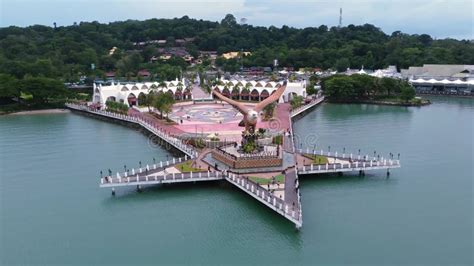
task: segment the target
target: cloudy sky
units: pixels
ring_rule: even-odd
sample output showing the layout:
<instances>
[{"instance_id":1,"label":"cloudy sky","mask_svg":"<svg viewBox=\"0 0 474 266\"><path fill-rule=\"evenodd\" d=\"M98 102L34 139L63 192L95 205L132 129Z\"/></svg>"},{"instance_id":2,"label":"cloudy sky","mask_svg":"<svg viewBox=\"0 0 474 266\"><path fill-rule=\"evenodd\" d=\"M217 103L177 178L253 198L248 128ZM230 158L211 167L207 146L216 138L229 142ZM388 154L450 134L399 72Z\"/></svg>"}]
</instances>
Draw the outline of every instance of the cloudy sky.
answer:
<instances>
[{"instance_id":1,"label":"cloudy sky","mask_svg":"<svg viewBox=\"0 0 474 266\"><path fill-rule=\"evenodd\" d=\"M273 25L278 27L285 25L297 27L318 26L322 24L333 26L338 24L339 14L339 8L343 7L343 25L371 23L381 28L388 34L394 31L399 30L408 33L427 33L437 38L473 39L474 17L474 5L472 0L322 0L272 0L200 0L196 1L188 0L11 0L0 0L0 27L13 25L24 26L35 24L52 25L54 21L59 25L70 25L74 22L89 21L109 22L130 19L167 18L180 17L184 15L194 18L200 18L219 22L228 13L234 14L238 20L245 17L248 24L267 26Z\"/></svg>"}]
</instances>

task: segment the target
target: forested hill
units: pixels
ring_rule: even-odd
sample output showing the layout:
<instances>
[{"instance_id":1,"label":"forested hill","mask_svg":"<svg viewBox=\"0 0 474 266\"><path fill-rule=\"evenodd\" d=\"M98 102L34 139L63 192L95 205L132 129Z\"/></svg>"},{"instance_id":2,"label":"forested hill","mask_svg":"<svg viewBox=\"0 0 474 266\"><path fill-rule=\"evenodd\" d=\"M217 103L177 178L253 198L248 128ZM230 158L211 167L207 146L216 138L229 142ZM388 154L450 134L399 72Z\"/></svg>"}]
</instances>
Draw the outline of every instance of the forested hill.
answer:
<instances>
[{"instance_id":1,"label":"forested hill","mask_svg":"<svg viewBox=\"0 0 474 266\"><path fill-rule=\"evenodd\" d=\"M71 78L80 74L91 74L90 65L95 64L94 74L120 69L133 72L143 68L156 70L157 65L166 63L158 61L153 65L149 64L151 56L160 56L156 44L138 48L134 43L162 39L167 40L168 45L178 39L195 38L192 42L186 44L186 49L191 55L198 56L198 50L223 52L245 50L253 53L244 59L244 66L271 66L274 58L279 59L280 66L334 68L340 69L365 67L371 69L394 65L403 68L413 65L429 64L474 64L474 45L472 41L451 39L435 40L428 35L409 35L397 31L388 35L375 26L367 24L359 26L351 25L340 28L323 26L300 29L284 26L280 28L274 27L261 27L238 24L232 15L227 15L220 23L193 19L186 17L171 19L153 19L142 21L130 20L105 24L94 22L81 22L71 26L48 26L12 27L0 28L0 73L7 73L23 79L24 75ZM172 60L165 64L186 66L181 60ZM119 50L110 57L109 50L114 46Z\"/></svg>"}]
</instances>

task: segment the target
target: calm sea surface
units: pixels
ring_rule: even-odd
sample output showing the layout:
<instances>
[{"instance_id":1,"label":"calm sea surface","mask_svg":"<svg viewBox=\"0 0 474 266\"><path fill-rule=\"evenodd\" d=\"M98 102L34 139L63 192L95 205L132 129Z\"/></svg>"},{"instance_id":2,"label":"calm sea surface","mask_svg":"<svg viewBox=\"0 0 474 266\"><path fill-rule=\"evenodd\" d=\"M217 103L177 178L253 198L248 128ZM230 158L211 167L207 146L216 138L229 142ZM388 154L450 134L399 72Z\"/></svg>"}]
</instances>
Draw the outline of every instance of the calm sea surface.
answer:
<instances>
[{"instance_id":1,"label":"calm sea surface","mask_svg":"<svg viewBox=\"0 0 474 266\"><path fill-rule=\"evenodd\" d=\"M294 124L299 141L305 146L342 151L369 154L377 153L385 157L390 153L400 154L403 168L393 170L388 180L384 171L372 172L362 178L355 175L301 177L304 228L297 232L292 224L243 193L224 182L146 188L141 194L132 189L119 188L116 197L112 197L109 189L98 188L100 170L122 170L124 165L137 166L139 161L151 163L153 158L166 160L167 150L151 145L146 136L135 130L75 114L60 114L0 117L0 264L74 264L81 265L104 264L257 264L309 265L316 264L473 264L473 133L474 103L472 99L432 98L434 104L421 108L366 105L322 105Z\"/></svg>"}]
</instances>

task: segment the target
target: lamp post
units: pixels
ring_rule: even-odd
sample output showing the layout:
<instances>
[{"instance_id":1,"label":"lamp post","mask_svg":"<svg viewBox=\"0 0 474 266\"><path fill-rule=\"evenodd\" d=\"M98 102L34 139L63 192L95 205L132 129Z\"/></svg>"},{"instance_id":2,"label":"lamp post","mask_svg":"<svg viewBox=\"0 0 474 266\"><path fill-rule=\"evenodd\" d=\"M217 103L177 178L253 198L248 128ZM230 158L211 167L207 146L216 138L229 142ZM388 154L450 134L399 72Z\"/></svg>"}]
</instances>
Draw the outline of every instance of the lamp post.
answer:
<instances>
[{"instance_id":1,"label":"lamp post","mask_svg":"<svg viewBox=\"0 0 474 266\"><path fill-rule=\"evenodd\" d=\"M125 164L124 166L124 172L126 172L127 171L126 166Z\"/></svg>"},{"instance_id":2,"label":"lamp post","mask_svg":"<svg viewBox=\"0 0 474 266\"><path fill-rule=\"evenodd\" d=\"M139 161L139 162L139 166L141 169L142 165L141 161Z\"/></svg>"},{"instance_id":3,"label":"lamp post","mask_svg":"<svg viewBox=\"0 0 474 266\"><path fill-rule=\"evenodd\" d=\"M358 155L360 155L361 150L359 148L358 151Z\"/></svg>"},{"instance_id":4,"label":"lamp post","mask_svg":"<svg viewBox=\"0 0 474 266\"><path fill-rule=\"evenodd\" d=\"M330 152L331 146L328 146L328 152Z\"/></svg>"}]
</instances>

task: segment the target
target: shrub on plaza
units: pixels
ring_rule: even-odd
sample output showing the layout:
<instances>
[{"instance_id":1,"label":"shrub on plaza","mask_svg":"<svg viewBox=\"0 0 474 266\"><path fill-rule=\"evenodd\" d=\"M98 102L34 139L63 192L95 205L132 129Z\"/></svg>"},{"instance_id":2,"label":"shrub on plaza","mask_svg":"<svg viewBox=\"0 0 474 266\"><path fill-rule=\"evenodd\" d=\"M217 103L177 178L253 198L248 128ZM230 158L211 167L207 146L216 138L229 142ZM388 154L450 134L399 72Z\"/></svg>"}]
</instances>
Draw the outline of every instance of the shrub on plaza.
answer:
<instances>
[{"instance_id":1,"label":"shrub on plaza","mask_svg":"<svg viewBox=\"0 0 474 266\"><path fill-rule=\"evenodd\" d=\"M106 102L107 110L118 113L126 114L128 111L128 107L126 104L118 102L112 101L108 101Z\"/></svg>"}]
</instances>

